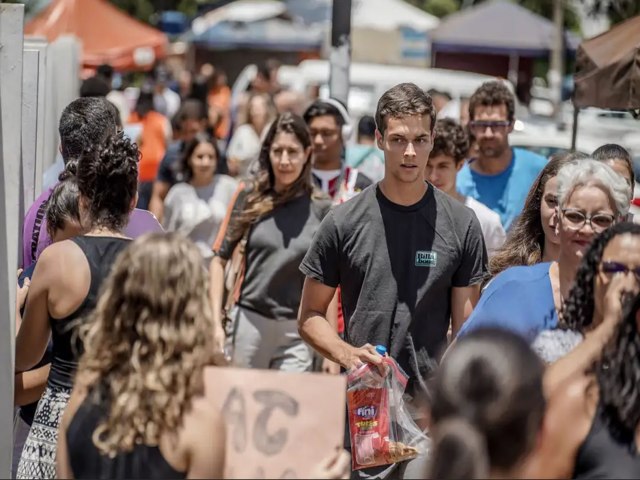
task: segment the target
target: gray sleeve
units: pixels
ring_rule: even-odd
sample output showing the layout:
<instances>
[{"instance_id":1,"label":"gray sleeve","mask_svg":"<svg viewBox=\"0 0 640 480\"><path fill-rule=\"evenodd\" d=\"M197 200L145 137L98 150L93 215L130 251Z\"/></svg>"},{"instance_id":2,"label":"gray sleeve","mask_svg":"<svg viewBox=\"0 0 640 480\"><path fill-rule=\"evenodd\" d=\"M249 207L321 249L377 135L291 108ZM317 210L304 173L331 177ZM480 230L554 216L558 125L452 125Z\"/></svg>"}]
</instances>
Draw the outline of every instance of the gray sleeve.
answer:
<instances>
[{"instance_id":1,"label":"gray sleeve","mask_svg":"<svg viewBox=\"0 0 640 480\"><path fill-rule=\"evenodd\" d=\"M467 287L481 282L487 274L488 270L487 266L488 256L480 224L476 216L472 215L471 221L469 222L463 244L460 263L453 277L452 282L452 287Z\"/></svg>"},{"instance_id":2,"label":"gray sleeve","mask_svg":"<svg viewBox=\"0 0 640 480\"><path fill-rule=\"evenodd\" d=\"M334 218L333 212L331 209L320 225L312 241L311 245L300 266L300 270L305 276L310 277L330 287L336 288L340 283L339 260L339 251L340 253L338 233Z\"/></svg>"}]
</instances>

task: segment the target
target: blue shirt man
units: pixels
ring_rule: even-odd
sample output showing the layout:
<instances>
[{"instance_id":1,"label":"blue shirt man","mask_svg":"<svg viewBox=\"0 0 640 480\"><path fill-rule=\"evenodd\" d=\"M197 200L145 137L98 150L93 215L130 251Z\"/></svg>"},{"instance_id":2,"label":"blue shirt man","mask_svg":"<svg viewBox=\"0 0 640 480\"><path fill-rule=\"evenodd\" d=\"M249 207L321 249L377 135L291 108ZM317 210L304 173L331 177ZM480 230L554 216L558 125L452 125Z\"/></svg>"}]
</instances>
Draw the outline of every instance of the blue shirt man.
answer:
<instances>
[{"instance_id":1,"label":"blue shirt man","mask_svg":"<svg viewBox=\"0 0 640 480\"><path fill-rule=\"evenodd\" d=\"M462 167L457 177L457 189L462 195L472 197L499 214L503 227L508 231L514 220L521 212L530 188L547 161L544 157L523 149L511 148L511 161L505 170L496 174L486 174L473 170L474 158Z\"/></svg>"},{"instance_id":2,"label":"blue shirt man","mask_svg":"<svg viewBox=\"0 0 640 480\"><path fill-rule=\"evenodd\" d=\"M469 129L477 148L477 154L459 171L457 179L457 188L460 194L473 198L498 213L504 229L508 231L514 220L520 213L524 205L529 189L546 163L546 159L536 154L518 149L512 149L509 145L508 136L513 130L515 119L515 101L513 95L503 81L493 81L485 83L474 92L469 102Z\"/></svg>"}]
</instances>

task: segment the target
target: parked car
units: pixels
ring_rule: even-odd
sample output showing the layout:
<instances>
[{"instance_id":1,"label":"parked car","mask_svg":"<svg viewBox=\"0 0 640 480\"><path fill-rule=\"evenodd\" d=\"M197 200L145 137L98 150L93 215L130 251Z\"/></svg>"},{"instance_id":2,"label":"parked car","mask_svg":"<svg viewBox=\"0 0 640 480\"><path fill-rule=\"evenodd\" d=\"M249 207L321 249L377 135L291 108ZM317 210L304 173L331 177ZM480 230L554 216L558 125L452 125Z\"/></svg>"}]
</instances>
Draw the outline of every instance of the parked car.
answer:
<instances>
[{"instance_id":1,"label":"parked car","mask_svg":"<svg viewBox=\"0 0 640 480\"><path fill-rule=\"evenodd\" d=\"M532 151L548 158L555 153L562 151L567 151L571 150L571 130L566 130L560 131L551 122L547 125L535 125L524 122L520 130L515 130L509 137L510 146L522 148ZM576 150L589 155L597 148L606 141L589 135L580 135L579 131L576 144Z\"/></svg>"}]
</instances>

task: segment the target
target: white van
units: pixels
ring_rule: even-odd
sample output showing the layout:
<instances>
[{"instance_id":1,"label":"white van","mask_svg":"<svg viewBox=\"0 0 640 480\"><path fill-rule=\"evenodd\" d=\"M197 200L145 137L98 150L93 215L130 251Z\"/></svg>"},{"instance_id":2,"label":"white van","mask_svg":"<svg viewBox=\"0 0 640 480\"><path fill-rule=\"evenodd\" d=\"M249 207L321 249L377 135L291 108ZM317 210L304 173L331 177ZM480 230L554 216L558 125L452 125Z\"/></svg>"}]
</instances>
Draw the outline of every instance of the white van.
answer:
<instances>
[{"instance_id":1,"label":"white van","mask_svg":"<svg viewBox=\"0 0 640 480\"><path fill-rule=\"evenodd\" d=\"M472 73L435 68L424 68L362 63L352 63L350 69L350 87L348 108L353 118L357 119L363 115L373 115L379 98L386 90L399 83L411 81L425 90L434 89L447 93L454 99L469 97L482 83L495 79L495 77ZM319 91L320 98L329 98L329 76L330 68L328 60L304 60L297 66L283 66L279 69L278 82L285 87L304 94L307 99L315 98L314 93ZM233 87L233 93L245 91L255 75L256 69L254 65L248 65L240 74Z\"/></svg>"}]
</instances>

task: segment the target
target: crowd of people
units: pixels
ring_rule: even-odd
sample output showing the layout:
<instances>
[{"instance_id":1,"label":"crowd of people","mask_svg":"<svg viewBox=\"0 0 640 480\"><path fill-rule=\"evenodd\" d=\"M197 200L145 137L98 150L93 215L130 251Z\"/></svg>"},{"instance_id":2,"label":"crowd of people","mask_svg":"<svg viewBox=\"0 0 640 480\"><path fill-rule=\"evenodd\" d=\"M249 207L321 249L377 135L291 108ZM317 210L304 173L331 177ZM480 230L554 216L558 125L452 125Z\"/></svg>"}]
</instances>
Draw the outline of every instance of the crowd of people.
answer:
<instances>
[{"instance_id":1,"label":"crowd of people","mask_svg":"<svg viewBox=\"0 0 640 480\"><path fill-rule=\"evenodd\" d=\"M402 401L425 436L421 455L408 461L350 472L348 433L344 449L314 467L316 478L640 478L640 453L637 446L640 418L640 228L629 213L635 179L629 152L613 143L587 153L559 153L549 159L508 145L515 118L514 96L501 80L483 84L470 99L467 124L439 117L431 95L412 83L400 83L381 95L374 117L362 117L357 126L337 99L316 99L305 105L278 89L274 64L261 67L240 106L232 105L224 74L206 65L195 79L181 78L176 92L169 88L167 72L157 71L152 85L144 85L131 112L120 90L112 88L113 71L104 65L62 114L59 125L61 161L48 174L54 179L26 213L17 303L14 475L18 478L223 478L226 438L225 418L203 399L203 370L211 366L338 374L368 363L382 367L381 344L409 378ZM357 129L358 145L352 149L349 141Z\"/></svg>"}]
</instances>

